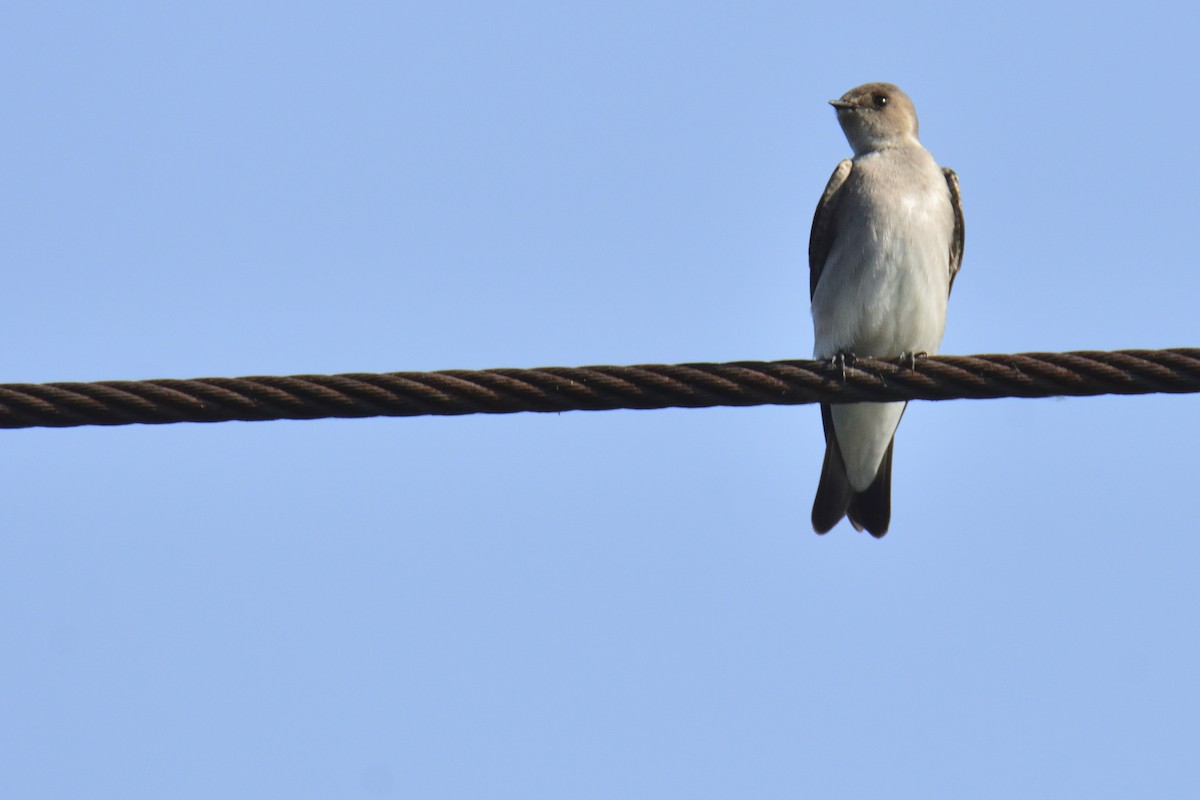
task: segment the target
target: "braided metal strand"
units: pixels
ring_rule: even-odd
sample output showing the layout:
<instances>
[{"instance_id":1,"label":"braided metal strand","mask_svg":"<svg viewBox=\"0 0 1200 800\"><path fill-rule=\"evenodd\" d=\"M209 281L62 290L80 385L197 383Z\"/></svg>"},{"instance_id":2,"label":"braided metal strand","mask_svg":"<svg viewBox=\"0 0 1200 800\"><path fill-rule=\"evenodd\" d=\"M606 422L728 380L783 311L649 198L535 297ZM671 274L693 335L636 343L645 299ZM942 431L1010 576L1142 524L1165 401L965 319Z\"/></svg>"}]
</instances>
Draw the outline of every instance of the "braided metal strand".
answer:
<instances>
[{"instance_id":1,"label":"braided metal strand","mask_svg":"<svg viewBox=\"0 0 1200 800\"><path fill-rule=\"evenodd\" d=\"M969 399L1200 392L1200 348L1175 349L927 357L910 364L898 360L860 359L844 370L820 361L748 362L389 373L32 384L0 384L0 428L44 427L399 416L727 406L778 405L872 401Z\"/></svg>"}]
</instances>

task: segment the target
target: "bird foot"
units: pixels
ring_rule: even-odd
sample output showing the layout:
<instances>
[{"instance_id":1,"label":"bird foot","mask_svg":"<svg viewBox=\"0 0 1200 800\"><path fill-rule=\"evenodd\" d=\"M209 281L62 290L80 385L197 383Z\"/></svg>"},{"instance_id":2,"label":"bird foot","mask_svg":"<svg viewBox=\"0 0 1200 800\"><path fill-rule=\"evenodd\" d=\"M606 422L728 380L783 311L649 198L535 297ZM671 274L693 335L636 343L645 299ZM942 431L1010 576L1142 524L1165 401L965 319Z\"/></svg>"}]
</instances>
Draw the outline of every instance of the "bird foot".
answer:
<instances>
[{"instance_id":1,"label":"bird foot","mask_svg":"<svg viewBox=\"0 0 1200 800\"><path fill-rule=\"evenodd\" d=\"M929 356L928 352L922 351L917 352L906 352L901 354L899 358L901 365L906 366L912 371L915 371L916 360L919 358L924 358Z\"/></svg>"},{"instance_id":2,"label":"bird foot","mask_svg":"<svg viewBox=\"0 0 1200 800\"><path fill-rule=\"evenodd\" d=\"M841 382L845 383L846 379L846 366L853 367L857 361L857 357L854 353L844 352L840 352L830 359L830 365L840 371Z\"/></svg>"}]
</instances>

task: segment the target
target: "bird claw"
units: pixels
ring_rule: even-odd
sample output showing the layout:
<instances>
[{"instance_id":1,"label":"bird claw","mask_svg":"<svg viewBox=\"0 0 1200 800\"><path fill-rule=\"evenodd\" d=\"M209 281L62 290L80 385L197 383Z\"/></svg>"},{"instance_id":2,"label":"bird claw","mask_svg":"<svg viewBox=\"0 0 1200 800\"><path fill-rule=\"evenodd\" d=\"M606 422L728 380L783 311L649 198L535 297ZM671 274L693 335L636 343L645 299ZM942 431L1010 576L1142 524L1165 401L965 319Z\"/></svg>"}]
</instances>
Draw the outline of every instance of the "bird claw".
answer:
<instances>
[{"instance_id":1,"label":"bird claw","mask_svg":"<svg viewBox=\"0 0 1200 800\"><path fill-rule=\"evenodd\" d=\"M902 366L907 366L911 371L915 371L916 359L921 358L928 357L928 352L922 351L917 352L906 352L901 354L899 359Z\"/></svg>"},{"instance_id":2,"label":"bird claw","mask_svg":"<svg viewBox=\"0 0 1200 800\"><path fill-rule=\"evenodd\" d=\"M846 380L846 366L853 367L857 360L855 353L842 352L835 355L830 361L830 365L839 370L841 380L844 384Z\"/></svg>"}]
</instances>

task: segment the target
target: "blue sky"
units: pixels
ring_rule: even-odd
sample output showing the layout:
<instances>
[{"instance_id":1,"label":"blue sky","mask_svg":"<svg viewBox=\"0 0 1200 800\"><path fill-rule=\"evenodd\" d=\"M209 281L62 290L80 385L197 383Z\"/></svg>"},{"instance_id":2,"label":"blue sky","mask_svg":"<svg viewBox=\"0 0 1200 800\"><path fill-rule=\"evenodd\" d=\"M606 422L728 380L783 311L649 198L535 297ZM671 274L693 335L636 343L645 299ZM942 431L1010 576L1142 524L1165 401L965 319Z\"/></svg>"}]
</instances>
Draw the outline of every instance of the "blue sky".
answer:
<instances>
[{"instance_id":1,"label":"blue sky","mask_svg":"<svg viewBox=\"0 0 1200 800\"><path fill-rule=\"evenodd\" d=\"M807 521L824 449L816 408L762 408L12 431L3 433L0 587L0 794L12 797L931 797L1195 797L1200 713L1194 396L915 404L897 436L892 531L880 542L842 526L818 538ZM1194 240L1200 160L1193 145L1196 15L1152 2L1120 9L1071 5L699 3L208 3L188 7L155 3L16 3L0 11L0 224L5 382L802 358L812 353L805 250L812 209L833 165L850 152L825 101L869 79L899 83L917 102L924 144L961 175L967 215L966 257L951 303L944 353L1200 346Z\"/></svg>"}]
</instances>

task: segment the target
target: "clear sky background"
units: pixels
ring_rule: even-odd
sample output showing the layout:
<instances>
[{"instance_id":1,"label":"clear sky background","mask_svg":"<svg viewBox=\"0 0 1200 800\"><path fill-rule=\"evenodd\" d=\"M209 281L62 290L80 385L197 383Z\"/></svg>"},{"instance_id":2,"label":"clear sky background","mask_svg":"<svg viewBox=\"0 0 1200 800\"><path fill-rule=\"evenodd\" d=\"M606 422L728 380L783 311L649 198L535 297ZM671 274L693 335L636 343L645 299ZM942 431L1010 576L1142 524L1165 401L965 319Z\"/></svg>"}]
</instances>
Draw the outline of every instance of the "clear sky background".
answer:
<instances>
[{"instance_id":1,"label":"clear sky background","mask_svg":"<svg viewBox=\"0 0 1200 800\"><path fill-rule=\"evenodd\" d=\"M843 525L817 538L808 521L824 448L817 409L800 407L32 430L0 432L0 796L27 798L1195 797L1200 791L1200 525L1197 521L1197 397L916 403L897 436L892 531L880 542ZM943 353L1200 346L1195 12L1177 4L937 3L42 3L8 3L0 12L0 243L3 262L0 381L19 382L795 358L812 354L806 251L811 212L832 168L849 150L826 101L867 80L895 81L915 99L925 146L961 176L967 215L966 258L953 295Z\"/></svg>"}]
</instances>

